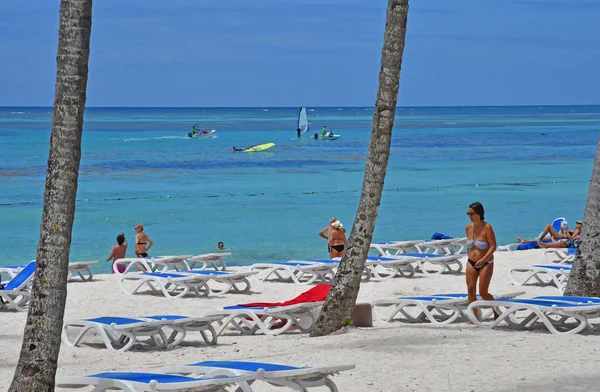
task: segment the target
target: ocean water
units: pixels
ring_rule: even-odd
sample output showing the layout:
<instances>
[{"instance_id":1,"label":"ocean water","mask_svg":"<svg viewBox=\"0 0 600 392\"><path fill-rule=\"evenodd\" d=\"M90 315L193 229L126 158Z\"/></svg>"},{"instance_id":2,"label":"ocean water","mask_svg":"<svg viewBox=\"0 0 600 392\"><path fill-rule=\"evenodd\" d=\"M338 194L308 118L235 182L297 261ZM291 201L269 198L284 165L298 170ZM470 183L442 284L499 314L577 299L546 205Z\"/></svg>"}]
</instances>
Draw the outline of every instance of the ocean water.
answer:
<instances>
[{"instance_id":1,"label":"ocean water","mask_svg":"<svg viewBox=\"0 0 600 392\"><path fill-rule=\"evenodd\" d=\"M337 141L295 140L297 108L87 108L84 129L83 148L71 260L106 259L118 233L124 231L131 245L127 255L133 256L134 224L143 223L155 244L150 255L198 253L214 251L219 240L232 250L231 265L243 265L255 262L320 257L327 256L325 241L317 236L333 214L350 230L358 202L371 127L373 108L309 108L310 130L319 131L323 125L342 136ZM427 238L435 231L454 236L464 236L467 204L477 200L485 204L486 218L496 230L499 243L511 242L516 235L534 236L556 216L565 216L571 224L583 215L596 144L600 133L600 106L562 107L506 107L398 108L387 177L374 239L378 241ZM51 122L51 108L0 108L0 266L22 263L34 258L38 241ZM185 136L190 124L217 129L217 139L191 140ZM242 147L272 140L277 146L263 153L231 152L231 146ZM102 262L95 266L97 272L109 272L109 263Z\"/></svg>"}]
</instances>

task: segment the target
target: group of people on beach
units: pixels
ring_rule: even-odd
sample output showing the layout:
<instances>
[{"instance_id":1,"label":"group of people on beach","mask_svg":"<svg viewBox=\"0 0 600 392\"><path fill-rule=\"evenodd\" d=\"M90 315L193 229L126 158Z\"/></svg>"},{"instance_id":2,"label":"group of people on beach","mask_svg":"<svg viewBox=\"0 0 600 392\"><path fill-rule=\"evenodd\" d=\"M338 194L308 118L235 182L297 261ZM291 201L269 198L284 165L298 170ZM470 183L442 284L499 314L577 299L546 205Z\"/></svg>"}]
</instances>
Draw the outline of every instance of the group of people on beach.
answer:
<instances>
[{"instance_id":1,"label":"group of people on beach","mask_svg":"<svg viewBox=\"0 0 600 392\"><path fill-rule=\"evenodd\" d=\"M141 258L149 257L148 253L154 243L146 233L144 233L144 227L141 223L134 226L134 229L136 233L135 238L135 253L136 257ZM116 238L117 244L112 247L110 254L105 261L112 261L113 265L116 260L127 257L126 256L128 245L125 237L125 233L121 232ZM223 241L219 241L217 245L217 250L224 251L228 249L226 249ZM117 267L119 272L122 273L126 270L124 265L118 265ZM112 266L111 267L111 271L113 271Z\"/></svg>"},{"instance_id":2,"label":"group of people on beach","mask_svg":"<svg viewBox=\"0 0 600 392\"><path fill-rule=\"evenodd\" d=\"M474 202L469 205L466 213L470 221L465 227L467 254L466 281L469 304L477 299L477 288L481 298L485 300L492 300L495 298L488 292L494 269L494 253L497 247L495 233L491 224L485 221L485 211L483 205L479 202ZM582 225L582 221L577 221L575 230L569 231L565 221L559 233L551 224L546 225L539 238L529 241L537 241L542 248L577 248L580 243L579 239ZM345 233L346 231L340 221L332 217L329 225L319 232L319 236L327 240L330 258L342 257L347 243ZM517 237L518 242L528 242L521 238Z\"/></svg>"}]
</instances>

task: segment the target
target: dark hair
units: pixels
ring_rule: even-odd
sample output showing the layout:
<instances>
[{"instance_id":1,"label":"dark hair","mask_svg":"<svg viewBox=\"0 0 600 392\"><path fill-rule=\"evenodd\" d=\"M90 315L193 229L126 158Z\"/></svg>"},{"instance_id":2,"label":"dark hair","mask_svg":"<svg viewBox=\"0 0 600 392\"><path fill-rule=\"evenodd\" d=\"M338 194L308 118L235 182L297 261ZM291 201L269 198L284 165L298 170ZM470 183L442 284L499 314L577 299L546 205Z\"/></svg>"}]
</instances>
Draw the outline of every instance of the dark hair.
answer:
<instances>
[{"instance_id":1,"label":"dark hair","mask_svg":"<svg viewBox=\"0 0 600 392\"><path fill-rule=\"evenodd\" d=\"M223 245L225 244L221 241L219 241L218 244L218 246Z\"/></svg>"},{"instance_id":2,"label":"dark hair","mask_svg":"<svg viewBox=\"0 0 600 392\"><path fill-rule=\"evenodd\" d=\"M482 221L484 220L484 209L483 205L479 202L474 202L469 205L469 208L473 209L474 212L479 215Z\"/></svg>"},{"instance_id":3,"label":"dark hair","mask_svg":"<svg viewBox=\"0 0 600 392\"><path fill-rule=\"evenodd\" d=\"M121 234L120 234L116 237L117 243L122 246L125 241L125 236Z\"/></svg>"}]
</instances>

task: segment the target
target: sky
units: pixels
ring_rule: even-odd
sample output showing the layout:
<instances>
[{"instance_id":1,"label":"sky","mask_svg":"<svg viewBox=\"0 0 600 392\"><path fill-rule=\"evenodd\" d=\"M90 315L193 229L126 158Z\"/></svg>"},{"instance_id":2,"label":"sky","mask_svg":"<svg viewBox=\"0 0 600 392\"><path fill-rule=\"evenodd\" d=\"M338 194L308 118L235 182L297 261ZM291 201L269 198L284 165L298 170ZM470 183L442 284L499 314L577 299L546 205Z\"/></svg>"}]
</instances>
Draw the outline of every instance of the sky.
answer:
<instances>
[{"instance_id":1,"label":"sky","mask_svg":"<svg viewBox=\"0 0 600 392\"><path fill-rule=\"evenodd\" d=\"M373 106L375 102L387 0L96 0L94 4L87 106L181 106L204 107L305 106ZM411 0L398 106L566 105L600 104L600 0ZM1 0L0 14L0 106L52 106L60 0Z\"/></svg>"}]
</instances>

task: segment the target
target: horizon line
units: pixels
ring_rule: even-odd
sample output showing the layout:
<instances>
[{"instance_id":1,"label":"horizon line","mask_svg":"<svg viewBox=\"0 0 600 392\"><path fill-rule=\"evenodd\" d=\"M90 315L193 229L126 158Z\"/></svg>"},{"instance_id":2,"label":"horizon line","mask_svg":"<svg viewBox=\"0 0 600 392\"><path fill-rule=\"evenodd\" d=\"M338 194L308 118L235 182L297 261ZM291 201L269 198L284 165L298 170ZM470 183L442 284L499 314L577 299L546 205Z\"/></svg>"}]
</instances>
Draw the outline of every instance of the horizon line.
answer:
<instances>
[{"instance_id":1,"label":"horizon line","mask_svg":"<svg viewBox=\"0 0 600 392\"><path fill-rule=\"evenodd\" d=\"M286 106L271 106L264 105L260 106L86 106L85 109L262 109L266 108L281 109L296 109L301 107L326 109L333 108L375 108L375 106ZM435 105L431 106L425 105L403 106L396 106L396 108L460 108L518 108L541 107L571 107L594 106L600 106L600 103L596 104L539 104L517 105ZM24 108L47 109L52 109L54 106L0 106L0 109Z\"/></svg>"}]
</instances>

